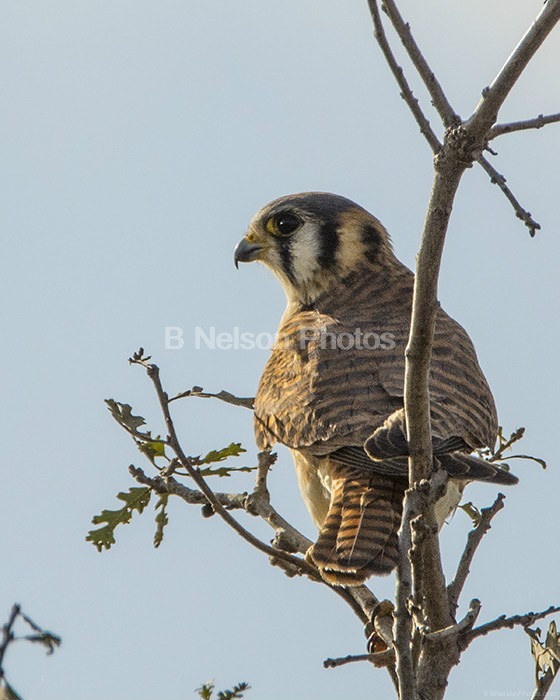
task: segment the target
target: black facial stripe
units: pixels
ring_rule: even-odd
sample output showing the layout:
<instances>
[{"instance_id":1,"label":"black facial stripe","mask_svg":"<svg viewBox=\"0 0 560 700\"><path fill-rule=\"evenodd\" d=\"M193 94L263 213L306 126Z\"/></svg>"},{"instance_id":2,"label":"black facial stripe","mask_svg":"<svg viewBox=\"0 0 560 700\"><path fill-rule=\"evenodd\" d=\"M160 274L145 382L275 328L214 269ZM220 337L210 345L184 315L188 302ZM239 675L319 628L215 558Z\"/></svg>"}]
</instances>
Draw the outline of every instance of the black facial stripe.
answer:
<instances>
[{"instance_id":1,"label":"black facial stripe","mask_svg":"<svg viewBox=\"0 0 560 700\"><path fill-rule=\"evenodd\" d=\"M332 222L326 222L321 227L319 233L319 238L320 250L318 258L318 262L321 269L327 269L333 267L335 264L335 258L340 242L339 235L336 224Z\"/></svg>"},{"instance_id":2,"label":"black facial stripe","mask_svg":"<svg viewBox=\"0 0 560 700\"><path fill-rule=\"evenodd\" d=\"M361 239L364 246L364 255L370 263L375 263L378 259L380 250L382 249L383 243L382 236L375 226L367 224L363 226L361 234Z\"/></svg>"},{"instance_id":3,"label":"black facial stripe","mask_svg":"<svg viewBox=\"0 0 560 700\"><path fill-rule=\"evenodd\" d=\"M277 238L276 240L282 263L282 268L287 277L294 283L295 281L291 246L292 244L292 239L288 237L289 238Z\"/></svg>"}]
</instances>

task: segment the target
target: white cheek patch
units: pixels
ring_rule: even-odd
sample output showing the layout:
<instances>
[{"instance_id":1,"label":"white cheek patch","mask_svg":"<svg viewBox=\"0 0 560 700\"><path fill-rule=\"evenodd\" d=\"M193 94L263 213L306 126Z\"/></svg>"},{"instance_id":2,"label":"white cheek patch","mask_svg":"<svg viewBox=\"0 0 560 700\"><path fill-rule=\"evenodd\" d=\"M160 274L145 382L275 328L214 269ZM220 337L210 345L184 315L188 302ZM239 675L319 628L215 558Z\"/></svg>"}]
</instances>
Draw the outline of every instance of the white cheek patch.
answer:
<instances>
[{"instance_id":1,"label":"white cheek patch","mask_svg":"<svg viewBox=\"0 0 560 700\"><path fill-rule=\"evenodd\" d=\"M298 286L306 287L316 281L319 270L320 243L317 230L315 226L310 224L305 224L301 229L297 231L291 241L291 262L293 274Z\"/></svg>"}]
</instances>

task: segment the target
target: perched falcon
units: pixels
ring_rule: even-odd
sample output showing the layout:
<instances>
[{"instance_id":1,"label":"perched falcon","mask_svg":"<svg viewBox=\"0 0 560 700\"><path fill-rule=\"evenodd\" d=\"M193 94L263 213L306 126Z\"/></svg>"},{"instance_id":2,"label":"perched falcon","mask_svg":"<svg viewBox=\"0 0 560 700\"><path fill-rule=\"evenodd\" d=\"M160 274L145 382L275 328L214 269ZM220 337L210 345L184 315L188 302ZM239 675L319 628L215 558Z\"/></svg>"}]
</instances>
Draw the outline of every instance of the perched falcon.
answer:
<instances>
[{"instance_id":1,"label":"perched falcon","mask_svg":"<svg viewBox=\"0 0 560 700\"><path fill-rule=\"evenodd\" d=\"M398 563L398 535L408 474L408 452L403 404L405 349L409 332L414 274L395 257L387 232L378 220L350 200L330 193L303 193L276 199L257 213L235 251L235 263L260 260L279 277L288 298L272 352L261 378L255 402L255 433L259 450L268 449L278 442L291 448L301 492L320 535L307 554L329 583L355 586L373 574L388 574ZM439 526L457 505L465 485L474 479L502 484L517 484L516 476L471 454L475 449L494 445L497 433L497 416L492 394L477 361L475 350L465 330L440 308L437 315L430 374L430 390L434 461L451 475L446 495L435 506Z\"/></svg>"}]
</instances>

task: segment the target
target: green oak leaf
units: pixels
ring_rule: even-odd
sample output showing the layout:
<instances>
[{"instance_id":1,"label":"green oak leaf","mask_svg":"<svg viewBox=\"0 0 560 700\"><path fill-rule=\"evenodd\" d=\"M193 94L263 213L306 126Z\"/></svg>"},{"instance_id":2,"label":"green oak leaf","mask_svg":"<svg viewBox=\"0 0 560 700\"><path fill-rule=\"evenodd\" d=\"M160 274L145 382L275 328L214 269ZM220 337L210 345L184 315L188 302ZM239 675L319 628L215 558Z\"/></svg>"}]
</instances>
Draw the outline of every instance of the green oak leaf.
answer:
<instances>
[{"instance_id":1,"label":"green oak leaf","mask_svg":"<svg viewBox=\"0 0 560 700\"><path fill-rule=\"evenodd\" d=\"M200 460L200 464L209 464L223 461L230 457L236 457L247 451L241 447L241 443L231 443L228 446L219 450L211 450L206 456Z\"/></svg>"},{"instance_id":2,"label":"green oak leaf","mask_svg":"<svg viewBox=\"0 0 560 700\"><path fill-rule=\"evenodd\" d=\"M165 443L157 438L153 440L147 441L139 441L138 448L139 446L140 451L152 458L161 457L166 457L165 450Z\"/></svg>"},{"instance_id":3,"label":"green oak leaf","mask_svg":"<svg viewBox=\"0 0 560 700\"><path fill-rule=\"evenodd\" d=\"M200 470L200 474L205 477L215 476L222 477L227 477L231 476L234 472L251 472L257 469L257 467L233 467L226 466L222 467L209 467Z\"/></svg>"},{"instance_id":4,"label":"green oak leaf","mask_svg":"<svg viewBox=\"0 0 560 700\"><path fill-rule=\"evenodd\" d=\"M132 409L130 405L121 403L111 399L106 399L105 402L114 419L122 426L130 432L135 433L137 432L139 427L146 424L145 419L140 416L136 416L132 415Z\"/></svg>"},{"instance_id":5,"label":"green oak leaf","mask_svg":"<svg viewBox=\"0 0 560 700\"><path fill-rule=\"evenodd\" d=\"M125 503L124 507L118 510L103 510L100 515L94 516L91 522L95 525L106 523L103 527L89 531L86 540L90 542L101 552L103 548L108 549L115 543L114 532L118 525L127 524L131 520L134 510L141 514L150 501L151 491L150 487L131 487L128 492L121 492L117 494L117 498Z\"/></svg>"}]
</instances>

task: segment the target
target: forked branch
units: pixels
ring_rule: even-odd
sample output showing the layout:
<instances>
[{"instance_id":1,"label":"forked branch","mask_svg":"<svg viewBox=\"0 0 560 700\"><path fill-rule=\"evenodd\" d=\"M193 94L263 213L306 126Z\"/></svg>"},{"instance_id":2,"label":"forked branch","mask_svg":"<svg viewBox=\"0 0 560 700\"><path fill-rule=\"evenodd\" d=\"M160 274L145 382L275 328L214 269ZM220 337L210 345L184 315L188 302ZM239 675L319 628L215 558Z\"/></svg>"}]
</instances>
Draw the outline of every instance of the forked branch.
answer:
<instances>
[{"instance_id":1,"label":"forked branch","mask_svg":"<svg viewBox=\"0 0 560 700\"><path fill-rule=\"evenodd\" d=\"M398 63L387 39L376 0L368 0L368 3L374 26L374 35L391 71L401 91L401 96L405 101L417 122L421 132L428 142L434 154L438 152L441 148L441 143L433 130L418 101L415 97L405 76L402 68Z\"/></svg>"},{"instance_id":2,"label":"forked branch","mask_svg":"<svg viewBox=\"0 0 560 700\"><path fill-rule=\"evenodd\" d=\"M389 18L414 67L428 90L431 100L441 119L444 129L449 131L461 126L467 129L472 144L473 160L478 161L493 182L498 185L514 209L516 216L524 222L532 237L540 226L519 202L505 182L505 178L496 171L481 155L489 141L501 135L524 129L536 129L548 124L560 121L560 113L537 117L507 124L495 124L499 110L526 66L560 18L560 7L557 0L549 0L533 24L490 85L483 90L482 98L471 117L463 122L450 103L434 72L426 60L413 35L410 26L402 17L395 0L381 0L381 6ZM413 93L407 80L392 51L382 24L378 0L367 0L375 29L375 37L401 90L401 95L406 102L434 154L440 152L441 144Z\"/></svg>"},{"instance_id":3,"label":"forked branch","mask_svg":"<svg viewBox=\"0 0 560 700\"><path fill-rule=\"evenodd\" d=\"M462 122L453 108L398 9L395 0L380 0L382 9L386 12L398 36L429 93L445 129L445 135L441 146L412 92L392 52L383 29L377 0L368 0L378 42L406 101L435 155L434 178L417 261L410 332L406 353L404 400L409 448L409 482L412 486L430 478L433 463L430 415L429 374L437 306L438 279L445 238L456 193L464 171L478 161L506 196L533 236L539 226L519 203L505 184L505 180L482 156L490 138L500 133L499 129L492 131L500 109L522 72L560 18L560 0L548 0L537 18L490 85L483 92L482 98L469 119ZM476 549L493 516L502 505L498 500L485 516L483 523L470 538L448 597L440 559L438 539L432 505L427 499L420 514L428 528L413 558L423 563L423 567L412 567L406 560L401 562L397 585L395 639L400 698L413 700L418 697L442 698L451 666L459 661L455 653L445 654L437 638L438 631L451 630L456 633L455 613L458 599ZM417 669L411 659L412 619L402 603L419 588L424 590L423 610L426 626L434 636L419 658ZM412 547L411 529L413 518L418 517L409 501L413 493L410 488L405 498L400 544L403 560ZM471 638L506 624L517 624L515 615L469 632ZM428 570L431 578L429 586L415 579L420 571L424 577Z\"/></svg>"}]
</instances>

